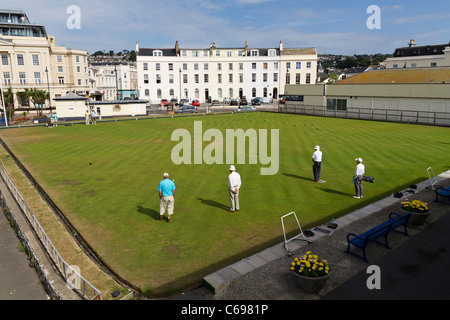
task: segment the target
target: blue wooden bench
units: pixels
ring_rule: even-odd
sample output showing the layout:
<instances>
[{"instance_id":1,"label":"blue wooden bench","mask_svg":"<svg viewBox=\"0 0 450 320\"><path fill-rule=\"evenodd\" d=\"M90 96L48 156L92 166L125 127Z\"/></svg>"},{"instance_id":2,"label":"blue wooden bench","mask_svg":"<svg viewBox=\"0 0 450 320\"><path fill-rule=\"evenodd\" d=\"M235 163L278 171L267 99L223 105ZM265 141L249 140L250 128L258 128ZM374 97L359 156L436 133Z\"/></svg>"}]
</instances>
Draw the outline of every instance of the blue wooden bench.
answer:
<instances>
[{"instance_id":1,"label":"blue wooden bench","mask_svg":"<svg viewBox=\"0 0 450 320\"><path fill-rule=\"evenodd\" d=\"M370 242L375 242L380 243L385 245L386 248L390 249L388 242L388 238L389 232L393 230L398 231L397 228L403 226L404 231L399 231L409 237L407 230L407 224L412 213L409 212L403 215L395 213L391 213L388 220L373 228L359 235L352 233L348 233L347 238L348 246L346 252L357 256L363 258L367 262L368 262L365 251L367 246ZM359 255L349 250L352 244L353 245L363 250L363 256ZM379 238L384 238L384 243L378 241Z\"/></svg>"},{"instance_id":2,"label":"blue wooden bench","mask_svg":"<svg viewBox=\"0 0 450 320\"><path fill-rule=\"evenodd\" d=\"M436 194L436 197L435 202L438 202L438 197L441 196L449 199L449 205L450 203L450 187L445 188L441 187L439 187L435 190Z\"/></svg>"}]
</instances>

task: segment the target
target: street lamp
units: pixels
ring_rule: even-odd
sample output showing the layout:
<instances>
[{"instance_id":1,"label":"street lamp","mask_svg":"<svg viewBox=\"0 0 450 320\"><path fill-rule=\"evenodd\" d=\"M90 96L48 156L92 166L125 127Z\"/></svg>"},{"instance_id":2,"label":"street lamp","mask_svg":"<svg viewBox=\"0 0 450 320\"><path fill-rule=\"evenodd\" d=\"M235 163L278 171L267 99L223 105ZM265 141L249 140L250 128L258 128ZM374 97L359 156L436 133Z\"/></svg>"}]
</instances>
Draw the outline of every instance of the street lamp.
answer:
<instances>
[{"instance_id":1,"label":"street lamp","mask_svg":"<svg viewBox=\"0 0 450 320\"><path fill-rule=\"evenodd\" d=\"M118 96L119 97L118 85L117 72L117 68L115 64L115 68L114 71L115 69L116 81L116 100L119 100Z\"/></svg>"},{"instance_id":2,"label":"street lamp","mask_svg":"<svg viewBox=\"0 0 450 320\"><path fill-rule=\"evenodd\" d=\"M181 103L181 71L182 73L181 68L179 68L179 100L180 98L179 103Z\"/></svg>"},{"instance_id":3,"label":"street lamp","mask_svg":"<svg viewBox=\"0 0 450 320\"><path fill-rule=\"evenodd\" d=\"M51 105L50 91L49 80L48 71L47 66L45 70L47 77L48 90L49 98L49 103L50 113L52 108Z\"/></svg>"},{"instance_id":4,"label":"street lamp","mask_svg":"<svg viewBox=\"0 0 450 320\"><path fill-rule=\"evenodd\" d=\"M0 80L0 86L2 101L3 110L5 119L5 126L8 127L7 115L6 112L4 99L4 95L3 90L2 83Z\"/></svg>"}]
</instances>

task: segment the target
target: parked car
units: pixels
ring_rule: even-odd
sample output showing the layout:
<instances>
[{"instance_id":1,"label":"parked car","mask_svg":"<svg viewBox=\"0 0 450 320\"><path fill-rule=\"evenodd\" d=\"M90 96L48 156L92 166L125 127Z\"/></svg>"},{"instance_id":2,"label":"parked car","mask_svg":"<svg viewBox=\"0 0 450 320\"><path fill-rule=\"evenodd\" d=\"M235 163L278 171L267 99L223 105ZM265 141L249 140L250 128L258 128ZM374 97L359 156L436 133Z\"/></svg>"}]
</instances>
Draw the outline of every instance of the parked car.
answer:
<instances>
[{"instance_id":1,"label":"parked car","mask_svg":"<svg viewBox=\"0 0 450 320\"><path fill-rule=\"evenodd\" d=\"M238 105L238 104L237 100L233 99L230 101L230 106L237 105Z\"/></svg>"},{"instance_id":2,"label":"parked car","mask_svg":"<svg viewBox=\"0 0 450 320\"><path fill-rule=\"evenodd\" d=\"M192 103L193 106L200 106L200 102L197 100L193 100Z\"/></svg>"},{"instance_id":3,"label":"parked car","mask_svg":"<svg viewBox=\"0 0 450 320\"><path fill-rule=\"evenodd\" d=\"M264 103L263 98L259 97L255 97L257 98L252 99L252 105L259 105L263 103L263 101Z\"/></svg>"},{"instance_id":4,"label":"parked car","mask_svg":"<svg viewBox=\"0 0 450 320\"><path fill-rule=\"evenodd\" d=\"M248 105L248 103L246 99L241 99L239 103L241 106Z\"/></svg>"},{"instance_id":5,"label":"parked car","mask_svg":"<svg viewBox=\"0 0 450 320\"><path fill-rule=\"evenodd\" d=\"M167 105L169 102L167 99L161 99L160 105L163 106Z\"/></svg>"},{"instance_id":6,"label":"parked car","mask_svg":"<svg viewBox=\"0 0 450 320\"><path fill-rule=\"evenodd\" d=\"M178 104L178 99L173 98L170 100L170 104L171 103L175 106L179 105Z\"/></svg>"},{"instance_id":7,"label":"parked car","mask_svg":"<svg viewBox=\"0 0 450 320\"><path fill-rule=\"evenodd\" d=\"M234 110L234 112L245 111L255 111L256 109L255 107L247 105L243 105L245 106L242 106Z\"/></svg>"},{"instance_id":8,"label":"parked car","mask_svg":"<svg viewBox=\"0 0 450 320\"><path fill-rule=\"evenodd\" d=\"M224 98L223 101L224 104L230 104L231 103L231 99L229 98Z\"/></svg>"},{"instance_id":9,"label":"parked car","mask_svg":"<svg viewBox=\"0 0 450 320\"><path fill-rule=\"evenodd\" d=\"M182 107L175 111L175 113L196 113L198 112L196 107L191 105L186 105Z\"/></svg>"},{"instance_id":10,"label":"parked car","mask_svg":"<svg viewBox=\"0 0 450 320\"><path fill-rule=\"evenodd\" d=\"M212 102L212 106L219 105L220 105L220 104L219 100L213 100Z\"/></svg>"},{"instance_id":11,"label":"parked car","mask_svg":"<svg viewBox=\"0 0 450 320\"><path fill-rule=\"evenodd\" d=\"M181 106L190 104L189 103L189 99L181 99L180 102L179 106L180 105Z\"/></svg>"}]
</instances>

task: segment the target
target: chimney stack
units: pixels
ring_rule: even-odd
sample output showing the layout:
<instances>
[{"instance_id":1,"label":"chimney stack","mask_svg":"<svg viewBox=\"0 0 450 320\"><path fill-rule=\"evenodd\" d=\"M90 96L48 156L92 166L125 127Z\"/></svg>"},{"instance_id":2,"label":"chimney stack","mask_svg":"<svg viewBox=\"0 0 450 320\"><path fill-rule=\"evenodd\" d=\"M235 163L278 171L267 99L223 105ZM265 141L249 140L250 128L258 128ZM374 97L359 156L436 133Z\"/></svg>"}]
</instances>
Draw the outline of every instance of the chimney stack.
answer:
<instances>
[{"instance_id":1,"label":"chimney stack","mask_svg":"<svg viewBox=\"0 0 450 320\"><path fill-rule=\"evenodd\" d=\"M412 38L409 43L409 47L412 47L416 45L415 42L414 38L413 40Z\"/></svg>"}]
</instances>

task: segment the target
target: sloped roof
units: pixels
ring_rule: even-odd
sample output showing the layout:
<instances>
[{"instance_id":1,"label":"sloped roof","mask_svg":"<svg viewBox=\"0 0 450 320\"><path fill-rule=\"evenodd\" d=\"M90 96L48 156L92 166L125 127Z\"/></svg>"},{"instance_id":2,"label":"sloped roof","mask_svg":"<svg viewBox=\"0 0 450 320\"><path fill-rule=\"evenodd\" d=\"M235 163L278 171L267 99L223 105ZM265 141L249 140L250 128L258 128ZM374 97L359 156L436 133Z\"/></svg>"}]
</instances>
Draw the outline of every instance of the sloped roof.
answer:
<instances>
[{"instance_id":1,"label":"sloped roof","mask_svg":"<svg viewBox=\"0 0 450 320\"><path fill-rule=\"evenodd\" d=\"M394 83L398 84L407 83L450 83L450 68L441 67L443 68L436 67L434 68L415 68L393 69L373 70L365 72L343 80L337 82L334 84L381 84Z\"/></svg>"},{"instance_id":2,"label":"sloped roof","mask_svg":"<svg viewBox=\"0 0 450 320\"><path fill-rule=\"evenodd\" d=\"M54 98L54 100L87 100L87 98L85 97L80 96L72 92L70 92L65 95L66 96Z\"/></svg>"},{"instance_id":3,"label":"sloped roof","mask_svg":"<svg viewBox=\"0 0 450 320\"><path fill-rule=\"evenodd\" d=\"M395 57L422 56L425 55L442 55L445 48L450 46L450 42L447 44L433 45L421 46L417 46L398 48L395 51L393 55Z\"/></svg>"}]
</instances>

